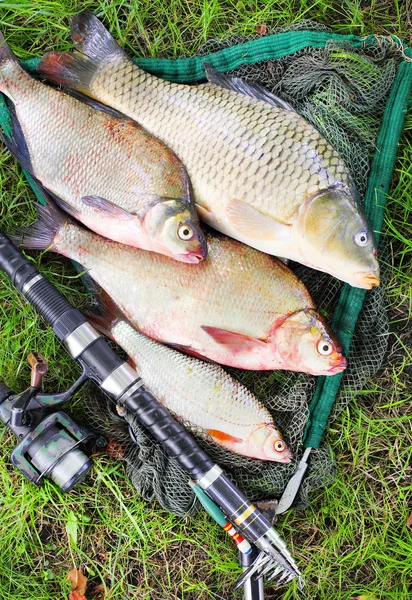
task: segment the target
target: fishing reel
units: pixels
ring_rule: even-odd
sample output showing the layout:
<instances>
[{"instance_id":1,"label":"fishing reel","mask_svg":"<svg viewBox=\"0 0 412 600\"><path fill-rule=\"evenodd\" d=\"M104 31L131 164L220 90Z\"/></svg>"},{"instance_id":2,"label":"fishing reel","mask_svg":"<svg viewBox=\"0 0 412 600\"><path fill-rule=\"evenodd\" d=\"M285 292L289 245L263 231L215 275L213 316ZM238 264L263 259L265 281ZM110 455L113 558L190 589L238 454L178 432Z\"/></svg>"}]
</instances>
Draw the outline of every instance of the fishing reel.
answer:
<instances>
[{"instance_id":1,"label":"fishing reel","mask_svg":"<svg viewBox=\"0 0 412 600\"><path fill-rule=\"evenodd\" d=\"M30 387L21 394L16 394L4 384L0 382L0 420L12 431L19 441L11 455L12 464L22 472L27 479L38 486L42 484L44 478L50 478L66 493L76 485L82 482L92 467L92 462L80 447L94 435L90 431L78 425L63 411L55 411L56 407L69 400L73 392L73 386L68 391L53 395L40 394L41 380L48 370L47 363L39 353L31 353L27 359L32 368Z\"/></svg>"}]
</instances>

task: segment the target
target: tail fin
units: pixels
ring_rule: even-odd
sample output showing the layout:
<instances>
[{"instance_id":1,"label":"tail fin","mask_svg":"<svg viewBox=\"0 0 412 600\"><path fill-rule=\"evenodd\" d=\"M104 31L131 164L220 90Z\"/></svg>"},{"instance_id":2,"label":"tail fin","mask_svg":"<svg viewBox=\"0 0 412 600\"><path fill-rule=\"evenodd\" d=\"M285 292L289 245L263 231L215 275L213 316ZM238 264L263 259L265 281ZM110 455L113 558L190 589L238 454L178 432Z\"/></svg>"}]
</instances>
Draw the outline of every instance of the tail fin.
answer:
<instances>
[{"instance_id":1,"label":"tail fin","mask_svg":"<svg viewBox=\"0 0 412 600\"><path fill-rule=\"evenodd\" d=\"M111 339L113 339L111 332L112 329L119 320L124 320L126 319L119 308L114 302L107 292L102 289L97 293L95 292L96 288L93 281L91 288L94 291L92 313L86 311L85 315L98 330ZM82 276L85 286L90 289L89 282Z\"/></svg>"},{"instance_id":2,"label":"tail fin","mask_svg":"<svg viewBox=\"0 0 412 600\"><path fill-rule=\"evenodd\" d=\"M52 52L45 55L40 61L37 71L47 79L58 85L79 91L93 97L91 90L93 78L108 61L117 57L123 59L126 55L114 39L97 18L91 12L86 10L74 17L72 21L71 32L74 45L76 49L74 53Z\"/></svg>"},{"instance_id":3,"label":"tail fin","mask_svg":"<svg viewBox=\"0 0 412 600\"><path fill-rule=\"evenodd\" d=\"M94 14L87 10L85 10L73 17L71 27L71 35L75 49L95 61L100 63L107 60L109 56L117 55L122 58L126 56L124 52L104 26Z\"/></svg>"},{"instance_id":4,"label":"tail fin","mask_svg":"<svg viewBox=\"0 0 412 600\"><path fill-rule=\"evenodd\" d=\"M44 206L37 204L38 219L32 226L25 228L19 228L14 236L10 236L14 243L21 246L26 249L42 250L47 249L53 250L54 240L55 236L66 223L71 221L67 215L59 210L42 188L37 184L38 190L43 197L46 203Z\"/></svg>"},{"instance_id":5,"label":"tail fin","mask_svg":"<svg viewBox=\"0 0 412 600\"><path fill-rule=\"evenodd\" d=\"M4 62L9 61L17 61L16 57L15 56L9 46L5 40L4 36L0 31L0 68Z\"/></svg>"},{"instance_id":6,"label":"tail fin","mask_svg":"<svg viewBox=\"0 0 412 600\"><path fill-rule=\"evenodd\" d=\"M37 72L48 80L57 85L76 90L87 95L91 94L90 88L92 81L100 65L96 65L93 60L77 52L73 53L67 52L50 52L41 58L37 67Z\"/></svg>"},{"instance_id":7,"label":"tail fin","mask_svg":"<svg viewBox=\"0 0 412 600\"><path fill-rule=\"evenodd\" d=\"M19 71L22 69L16 57L5 40L3 35L0 31L0 92L4 93L8 95L6 87L3 80L2 70L6 64L11 62Z\"/></svg>"}]
</instances>

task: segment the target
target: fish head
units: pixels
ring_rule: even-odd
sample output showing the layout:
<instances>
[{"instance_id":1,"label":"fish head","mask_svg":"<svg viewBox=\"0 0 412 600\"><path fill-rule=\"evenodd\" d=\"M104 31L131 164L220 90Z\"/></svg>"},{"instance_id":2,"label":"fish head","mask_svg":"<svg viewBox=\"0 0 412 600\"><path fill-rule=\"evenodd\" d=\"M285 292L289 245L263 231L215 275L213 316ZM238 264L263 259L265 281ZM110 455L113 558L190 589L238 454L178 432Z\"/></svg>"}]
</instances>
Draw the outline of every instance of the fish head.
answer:
<instances>
[{"instance_id":1,"label":"fish head","mask_svg":"<svg viewBox=\"0 0 412 600\"><path fill-rule=\"evenodd\" d=\"M321 315L312 309L305 309L296 312L289 316L276 326L270 337L270 341L274 347L277 355L282 362L283 368L317 375L332 375L343 371L348 364L343 354L342 349L336 337Z\"/></svg>"},{"instance_id":2,"label":"fish head","mask_svg":"<svg viewBox=\"0 0 412 600\"><path fill-rule=\"evenodd\" d=\"M299 223L298 228L300 237L299 244L301 254L309 260L309 264L315 268L329 273L355 287L369 289L380 284L377 256L376 243L373 232L370 227L362 210L358 204L355 189L341 186L325 189L306 199L299 212Z\"/></svg>"},{"instance_id":3,"label":"fish head","mask_svg":"<svg viewBox=\"0 0 412 600\"><path fill-rule=\"evenodd\" d=\"M183 262L195 264L207 257L207 245L205 236L200 226L200 222L195 209L187 202L174 199L164 199L154 203L146 210L142 220L142 228L151 241L153 251L159 252L176 260Z\"/></svg>"},{"instance_id":4,"label":"fish head","mask_svg":"<svg viewBox=\"0 0 412 600\"><path fill-rule=\"evenodd\" d=\"M255 458L288 464L293 458L293 454L283 438L281 433L271 424L265 424L253 430L246 443L247 448L245 454Z\"/></svg>"}]
</instances>

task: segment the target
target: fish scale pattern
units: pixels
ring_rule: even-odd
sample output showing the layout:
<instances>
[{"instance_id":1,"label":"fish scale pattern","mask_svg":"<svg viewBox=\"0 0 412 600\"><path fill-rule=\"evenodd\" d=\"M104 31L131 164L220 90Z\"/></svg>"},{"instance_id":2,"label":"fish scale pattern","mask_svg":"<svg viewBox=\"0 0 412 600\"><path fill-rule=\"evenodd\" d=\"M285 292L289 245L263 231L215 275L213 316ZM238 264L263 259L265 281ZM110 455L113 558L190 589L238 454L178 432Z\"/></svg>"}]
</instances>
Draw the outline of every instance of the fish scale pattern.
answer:
<instances>
[{"instance_id":1,"label":"fish scale pattern","mask_svg":"<svg viewBox=\"0 0 412 600\"><path fill-rule=\"evenodd\" d=\"M45 186L68 203L77 212L91 217L97 214L81 201L82 196L92 195L104 198L130 212L143 209L148 196L153 195L160 197L187 199L187 179L184 169L170 150L131 121L117 119L103 112L93 109L73 98L38 82L22 72L17 66L11 65L12 72L9 81L9 88L16 102L16 112L28 146L34 174Z\"/></svg>"},{"instance_id":2,"label":"fish scale pattern","mask_svg":"<svg viewBox=\"0 0 412 600\"><path fill-rule=\"evenodd\" d=\"M348 168L335 150L315 128L295 112L274 107L261 100L235 92L213 84L186 86L162 81L142 71L129 60L120 59L106 63L96 74L89 87L95 96L129 115L173 149L186 166L193 186L196 203L217 214L233 199L244 201L266 215L289 224L306 196L335 185L352 186L352 181Z\"/></svg>"},{"instance_id":3,"label":"fish scale pattern","mask_svg":"<svg viewBox=\"0 0 412 600\"><path fill-rule=\"evenodd\" d=\"M135 362L136 368L148 389L174 413L184 420L204 429L215 429L228 432L233 436L244 437L251 433L255 427L264 424L273 424L273 419L269 412L248 389L235 380L219 366L178 352L156 342L140 334L127 323L121 320L112 326L111 331L113 338ZM193 402L194 397L197 401Z\"/></svg>"},{"instance_id":4,"label":"fish scale pattern","mask_svg":"<svg viewBox=\"0 0 412 600\"><path fill-rule=\"evenodd\" d=\"M252 83L258 83L291 103L308 120L312 122L345 159L362 199L366 189L372 156L376 150L376 141L386 102L400 62L400 54L390 38L381 38L375 43L366 41L359 50L348 43L329 40L324 48L309 47L280 59L241 65L229 74ZM207 451L227 472L251 500L279 497L296 467L303 450L302 441L309 412L308 407L316 386L316 377L296 373L243 371L229 368L230 373L265 403L295 453L296 461L293 465L271 464L235 455L202 438L198 440ZM94 419L97 428L120 440L126 449L125 459L129 476L140 494L147 499L156 498L164 508L178 515L194 514L199 506L185 482L181 467L164 453L161 446L149 438L133 415L126 415L126 423L106 407L103 399L95 394L88 405L90 419ZM389 281L390 252L381 239L379 250L382 284L367 293L352 342L349 361L330 420L335 420L382 365L388 343L388 322L385 288ZM331 319L339 299L343 283L332 277L299 265L293 265L295 272L308 288L321 312ZM326 445L312 452L308 470L298 495L297 504L300 508L308 506L311 491L330 484L336 473L336 465ZM249 41L254 37L239 36L226 40L209 40L198 53L203 56ZM307 21L292 25L284 30L329 30L323 25ZM137 445L130 445L128 426L134 433Z\"/></svg>"},{"instance_id":5,"label":"fish scale pattern","mask_svg":"<svg viewBox=\"0 0 412 600\"><path fill-rule=\"evenodd\" d=\"M140 251L108 240L83 229L73 223L61 226L54 240L53 250L78 262L89 271L90 276L107 292L135 327L155 340L186 347L200 355L223 364L235 365L241 368L257 368L260 358L251 351L234 353L230 343L220 343L204 330L204 326L248 336L252 342L260 341L265 350L264 360L280 366L289 357L286 352L280 356L276 346L271 344L270 337L274 327L286 317L304 310L313 308L313 302L305 287L282 262L228 238L210 234L208 238L208 259L195 267L171 260L159 254ZM322 368L329 368L333 354L322 361ZM330 335L319 322L319 332ZM317 337L312 344L315 357ZM303 334L299 333L295 340L296 345ZM296 363L300 370L305 365Z\"/></svg>"}]
</instances>

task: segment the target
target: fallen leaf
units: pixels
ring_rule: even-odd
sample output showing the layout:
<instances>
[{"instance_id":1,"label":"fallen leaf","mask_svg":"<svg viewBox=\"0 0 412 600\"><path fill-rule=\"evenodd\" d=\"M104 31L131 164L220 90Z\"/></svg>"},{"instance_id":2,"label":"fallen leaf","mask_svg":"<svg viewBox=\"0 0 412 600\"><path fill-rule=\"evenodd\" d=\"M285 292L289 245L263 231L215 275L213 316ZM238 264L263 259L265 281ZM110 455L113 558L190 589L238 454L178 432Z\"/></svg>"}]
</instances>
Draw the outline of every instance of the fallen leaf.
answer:
<instances>
[{"instance_id":1,"label":"fallen leaf","mask_svg":"<svg viewBox=\"0 0 412 600\"><path fill-rule=\"evenodd\" d=\"M83 575L82 571L74 568L66 575L66 580L71 581L72 585L72 594L76 593L80 596L84 596L87 586L87 578ZM69 600L84 600L75 596L73 598L69 598Z\"/></svg>"},{"instance_id":2,"label":"fallen leaf","mask_svg":"<svg viewBox=\"0 0 412 600\"><path fill-rule=\"evenodd\" d=\"M412 527L412 513L411 513L408 518L406 522L406 526L408 527Z\"/></svg>"},{"instance_id":3,"label":"fallen leaf","mask_svg":"<svg viewBox=\"0 0 412 600\"><path fill-rule=\"evenodd\" d=\"M267 31L267 26L265 22L262 23L256 26L256 33L263 36L266 35Z\"/></svg>"},{"instance_id":4,"label":"fallen leaf","mask_svg":"<svg viewBox=\"0 0 412 600\"><path fill-rule=\"evenodd\" d=\"M123 447L120 443L113 439L109 439L105 450L106 450L107 454L116 460L123 460L125 452Z\"/></svg>"},{"instance_id":5,"label":"fallen leaf","mask_svg":"<svg viewBox=\"0 0 412 600\"><path fill-rule=\"evenodd\" d=\"M373 594L367 594L365 595L357 596L352 598L352 600L378 600L376 596Z\"/></svg>"},{"instance_id":6,"label":"fallen leaf","mask_svg":"<svg viewBox=\"0 0 412 600\"><path fill-rule=\"evenodd\" d=\"M68 600L87 600L86 596L85 596L82 594L80 594L76 591L69 593L69 595Z\"/></svg>"},{"instance_id":7,"label":"fallen leaf","mask_svg":"<svg viewBox=\"0 0 412 600\"><path fill-rule=\"evenodd\" d=\"M105 596L105 588L103 584L99 584L93 589L92 594L95 596L96 600L104 600Z\"/></svg>"}]
</instances>

